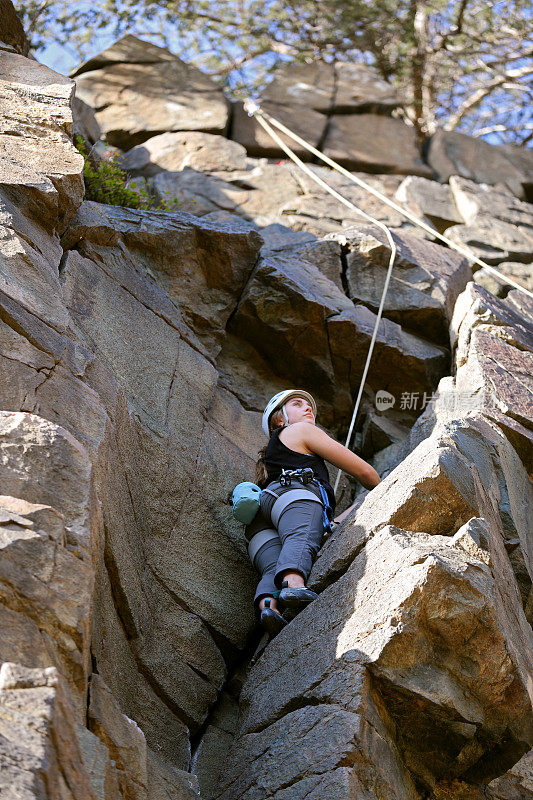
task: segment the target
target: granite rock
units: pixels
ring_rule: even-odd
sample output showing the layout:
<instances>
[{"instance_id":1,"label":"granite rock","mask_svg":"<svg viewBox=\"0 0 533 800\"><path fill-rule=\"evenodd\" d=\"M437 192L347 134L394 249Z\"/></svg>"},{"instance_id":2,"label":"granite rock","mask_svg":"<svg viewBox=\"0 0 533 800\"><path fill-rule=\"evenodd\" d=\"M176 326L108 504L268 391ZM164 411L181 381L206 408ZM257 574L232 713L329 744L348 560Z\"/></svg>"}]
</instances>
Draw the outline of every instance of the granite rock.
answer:
<instances>
[{"instance_id":1,"label":"granite rock","mask_svg":"<svg viewBox=\"0 0 533 800\"><path fill-rule=\"evenodd\" d=\"M70 103L74 88L73 82L41 64L17 54L0 51L0 73L4 76L0 81L0 100L3 110L0 126L0 188L17 207L42 226L62 231L83 198L83 158L72 145L72 118Z\"/></svg>"},{"instance_id":2,"label":"granite rock","mask_svg":"<svg viewBox=\"0 0 533 800\"><path fill-rule=\"evenodd\" d=\"M231 135L232 139L245 147L247 152L251 156L264 156L272 158L285 158L286 154L276 141L263 128L254 117L249 116L241 103L234 103L233 108ZM305 106L295 105L280 105L271 101L265 101L262 105L262 109L285 125L313 146L317 148L328 123L326 115ZM312 156L304 146L299 144L286 135L274 129L285 144L304 160L311 160Z\"/></svg>"},{"instance_id":3,"label":"granite rock","mask_svg":"<svg viewBox=\"0 0 533 800\"><path fill-rule=\"evenodd\" d=\"M72 107L74 130L74 136L81 136L86 139L89 143L94 144L101 138L101 129L96 119L94 109L75 95L72 100Z\"/></svg>"},{"instance_id":4,"label":"granite rock","mask_svg":"<svg viewBox=\"0 0 533 800\"><path fill-rule=\"evenodd\" d=\"M456 300L471 278L471 271L465 258L444 247L401 232L394 235L397 252L383 311L386 317L429 340L445 346L449 344L448 329ZM379 307L390 257L390 246L383 232L369 226L349 228L329 237L341 243L345 251L347 264L346 277L349 295L353 301L363 303L376 312Z\"/></svg>"},{"instance_id":5,"label":"granite rock","mask_svg":"<svg viewBox=\"0 0 533 800\"><path fill-rule=\"evenodd\" d=\"M533 293L533 264L524 264L517 262L505 262L498 265L498 271L512 279L516 283ZM474 281L497 297L506 297L513 288L512 284L508 283L485 268L482 268L474 273ZM519 291L515 290L518 295Z\"/></svg>"},{"instance_id":6,"label":"granite rock","mask_svg":"<svg viewBox=\"0 0 533 800\"><path fill-rule=\"evenodd\" d=\"M321 758L325 759L324 773L347 761L343 737L322 736L312 745L314 732L321 721L335 724L329 714L354 714L348 726L354 773L362 781L371 773L370 798L379 786L385 798L417 796L388 732L394 724L409 771L425 787L450 774L474 778L486 755L500 741L502 730L513 731L512 738L501 752L495 770L527 749L531 714L522 661L528 646L523 638L519 656L510 647L501 590L486 565L449 544L449 538L407 532L388 524L373 536L343 576L325 590L315 602L282 632L250 673L241 698L240 726L225 776L226 791L218 796L229 797L241 783L250 798L258 797L255 774L270 757L257 761L254 751L261 737L266 746L283 723L288 741L282 750L287 754L278 771L268 770L269 790L272 794L286 782L308 777L310 771L321 773ZM303 717L295 726L297 739L291 743L292 715ZM312 733L307 735L305 716L313 718ZM312 753L314 767L308 768L304 753ZM440 676L428 686L428 674L434 670ZM301 710L292 710L297 697ZM523 619L522 636L528 637Z\"/></svg>"},{"instance_id":7,"label":"granite rock","mask_svg":"<svg viewBox=\"0 0 533 800\"><path fill-rule=\"evenodd\" d=\"M388 114L403 103L391 85L386 81L382 79L376 70L366 65L343 62L336 62L335 67L335 91L331 111L336 114L358 114L363 113ZM358 121L356 116L352 124L357 127Z\"/></svg>"},{"instance_id":8,"label":"granite rock","mask_svg":"<svg viewBox=\"0 0 533 800\"><path fill-rule=\"evenodd\" d=\"M127 35L103 52L79 67L73 74L76 78L77 96L95 109L97 121L108 142L124 149L129 149L162 132L196 130L211 133L224 133L228 120L228 105L221 91L209 77L190 65L186 64L167 50Z\"/></svg>"},{"instance_id":9,"label":"granite rock","mask_svg":"<svg viewBox=\"0 0 533 800\"><path fill-rule=\"evenodd\" d=\"M104 742L116 766L120 795L128 800L146 800L148 783L146 742L143 733L135 723L122 714L109 689L99 675L93 673L90 684L90 700L88 712L89 729Z\"/></svg>"},{"instance_id":10,"label":"granite rock","mask_svg":"<svg viewBox=\"0 0 533 800\"><path fill-rule=\"evenodd\" d=\"M348 169L357 169L372 172L419 175L423 177L431 177L431 170L423 161L418 149L414 129L406 126L401 120L370 114L359 114L355 117L342 115L333 115L330 120L323 149L323 153Z\"/></svg>"},{"instance_id":11,"label":"granite rock","mask_svg":"<svg viewBox=\"0 0 533 800\"><path fill-rule=\"evenodd\" d=\"M457 207L450 186L422 177L408 176L399 187L395 196L397 201L404 204L410 212L428 224L435 226L441 234L453 224L460 223L465 221Z\"/></svg>"},{"instance_id":12,"label":"granite rock","mask_svg":"<svg viewBox=\"0 0 533 800\"><path fill-rule=\"evenodd\" d=\"M160 306L161 313L177 322L174 323L184 333L188 324L214 353L218 352L225 325L254 266L262 241L255 232L230 231L211 223L203 223L186 212L167 213L135 210L86 202L80 208L63 241L66 248L76 245L85 258L104 259L108 253L117 275L125 274L126 268L115 256L115 246L121 239L130 268L128 278L133 292L153 297ZM79 255L73 253L68 257L76 260L83 272ZM85 269L95 269L88 262ZM158 290L155 280L163 288Z\"/></svg>"},{"instance_id":13,"label":"granite rock","mask_svg":"<svg viewBox=\"0 0 533 800\"><path fill-rule=\"evenodd\" d=\"M490 265L496 265L504 261L516 261L530 263L533 258L533 234L530 228L526 229L520 228L510 223L484 215L477 218L475 223L468 225L456 225L446 229L446 236L456 244L468 250L480 259Z\"/></svg>"},{"instance_id":14,"label":"granite rock","mask_svg":"<svg viewBox=\"0 0 533 800\"><path fill-rule=\"evenodd\" d=\"M524 188L530 184L533 167L531 156L523 149L515 157L513 152L514 148L492 145L479 138L474 138L457 132L440 129L430 138L427 150L427 162L434 172L438 180L445 182L454 174L478 183L497 184L504 184L518 197L524 197Z\"/></svg>"},{"instance_id":15,"label":"granite rock","mask_svg":"<svg viewBox=\"0 0 533 800\"><path fill-rule=\"evenodd\" d=\"M16 52L27 57L29 50L29 44L22 25L11 0L0 0L0 35L1 49L11 48Z\"/></svg>"},{"instance_id":16,"label":"granite rock","mask_svg":"<svg viewBox=\"0 0 533 800\"><path fill-rule=\"evenodd\" d=\"M201 172L229 171L246 169L246 152L242 146L224 137L198 131L176 133L169 132L155 136L128 151L124 156L123 165L128 174L150 177L162 171L176 172L187 168Z\"/></svg>"},{"instance_id":17,"label":"granite rock","mask_svg":"<svg viewBox=\"0 0 533 800\"><path fill-rule=\"evenodd\" d=\"M0 789L4 800L76 800L81 797L91 800L101 800L94 791L82 757L78 740L75 714L72 707L67 687L55 668L39 669L29 669L19 664L5 661L0 670L0 758L2 762L0 777Z\"/></svg>"}]
</instances>

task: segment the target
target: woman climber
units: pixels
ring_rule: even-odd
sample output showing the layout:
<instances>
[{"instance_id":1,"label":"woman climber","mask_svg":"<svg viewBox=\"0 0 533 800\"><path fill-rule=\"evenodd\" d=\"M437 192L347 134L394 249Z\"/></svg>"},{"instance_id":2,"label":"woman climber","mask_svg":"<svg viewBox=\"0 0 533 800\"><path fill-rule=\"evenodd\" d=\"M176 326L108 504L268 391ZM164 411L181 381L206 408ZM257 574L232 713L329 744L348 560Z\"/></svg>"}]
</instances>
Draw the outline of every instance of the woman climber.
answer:
<instances>
[{"instance_id":1,"label":"woman climber","mask_svg":"<svg viewBox=\"0 0 533 800\"><path fill-rule=\"evenodd\" d=\"M276 635L288 622L278 611L278 605L298 611L318 596L304 585L321 544L323 533L333 515L335 499L325 460L356 478L366 488L371 489L381 482L378 473L367 463L316 426L316 403L308 392L300 390L286 390L276 394L268 403L262 416L262 427L270 442L262 449L256 467L256 482L261 489L260 508L255 518L246 528L249 554L253 564L261 574L254 601L262 626L272 635ZM349 512L351 508L338 517L337 522Z\"/></svg>"}]
</instances>

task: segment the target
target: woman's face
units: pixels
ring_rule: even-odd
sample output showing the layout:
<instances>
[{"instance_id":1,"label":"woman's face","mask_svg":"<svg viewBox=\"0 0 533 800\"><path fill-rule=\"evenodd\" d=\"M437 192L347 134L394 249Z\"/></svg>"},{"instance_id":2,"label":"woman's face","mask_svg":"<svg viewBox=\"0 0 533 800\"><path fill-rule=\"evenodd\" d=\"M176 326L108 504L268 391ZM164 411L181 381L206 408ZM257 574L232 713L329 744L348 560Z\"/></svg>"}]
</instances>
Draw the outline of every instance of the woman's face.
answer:
<instances>
[{"instance_id":1,"label":"woman's face","mask_svg":"<svg viewBox=\"0 0 533 800\"><path fill-rule=\"evenodd\" d=\"M310 402L302 397L295 396L295 397L289 399L285 405L285 410L290 424L293 424L297 422L305 421L315 425L315 419Z\"/></svg>"}]
</instances>

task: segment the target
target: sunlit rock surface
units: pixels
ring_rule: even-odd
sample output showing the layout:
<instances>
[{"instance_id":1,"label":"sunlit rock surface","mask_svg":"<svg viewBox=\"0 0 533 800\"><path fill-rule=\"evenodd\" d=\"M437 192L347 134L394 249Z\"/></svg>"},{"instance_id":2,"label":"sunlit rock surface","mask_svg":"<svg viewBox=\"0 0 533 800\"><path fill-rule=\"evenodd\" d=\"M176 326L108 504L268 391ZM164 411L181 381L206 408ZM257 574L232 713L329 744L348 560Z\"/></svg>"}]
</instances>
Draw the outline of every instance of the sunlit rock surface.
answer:
<instances>
[{"instance_id":1,"label":"sunlit rock surface","mask_svg":"<svg viewBox=\"0 0 533 800\"><path fill-rule=\"evenodd\" d=\"M122 148L132 147L159 133L167 131L196 130L214 133L224 133L228 120L228 104L222 93L208 76L177 58L168 50L127 35L98 56L86 62L72 73L76 76L77 96L96 109L97 122L110 143ZM170 88L172 96L165 96Z\"/></svg>"},{"instance_id":2,"label":"sunlit rock surface","mask_svg":"<svg viewBox=\"0 0 533 800\"><path fill-rule=\"evenodd\" d=\"M531 687L533 403L531 376L533 307L529 298L500 281L499 298L474 282L468 261L419 232L403 215L339 174L314 164L310 169L358 207L392 227L400 250L368 374L355 441L386 478L374 490L357 494L357 507L323 544L309 581L321 596L270 644L261 646L251 603L256 581L240 526L230 515L226 496L237 482L251 478L262 437L260 415L269 397L288 385L303 385L318 397L319 423L343 441L369 348L388 252L380 232L292 165L268 161L270 145L236 109L230 131L228 102L212 81L165 50L128 35L76 70L78 95L92 106L105 135L126 151L123 162L155 198L167 199L167 210L138 211L83 200L82 156L72 147L74 82L24 56L26 46L11 5L3 2L0 35L2 113L0 117L0 727L0 794L8 800L324 800L525 800L530 792ZM369 69L354 65L304 66L271 84L264 98L280 111L289 109L299 131L322 146L340 125L345 159L377 174L356 173L371 186L462 242L471 242L512 277L530 259L531 207L523 201L525 156L476 141L472 171L455 170L448 187L436 182L402 122L389 116L402 100ZM480 162L506 151L509 181L491 177ZM338 509L349 506L358 487L343 478ZM379 409L375 396L382 389L392 397L392 407ZM83 133L89 140L100 135L93 123ZM239 123L250 140L234 142ZM391 145L388 130L400 131Z\"/></svg>"}]
</instances>

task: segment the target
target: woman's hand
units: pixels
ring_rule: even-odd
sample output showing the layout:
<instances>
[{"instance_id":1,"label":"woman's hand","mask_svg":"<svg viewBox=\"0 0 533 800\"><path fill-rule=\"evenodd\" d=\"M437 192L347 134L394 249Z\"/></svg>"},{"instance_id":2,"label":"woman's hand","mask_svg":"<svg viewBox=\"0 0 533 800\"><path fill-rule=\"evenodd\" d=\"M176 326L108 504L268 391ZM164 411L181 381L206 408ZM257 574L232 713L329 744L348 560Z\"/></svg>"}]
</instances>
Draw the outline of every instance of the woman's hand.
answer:
<instances>
[{"instance_id":1,"label":"woman's hand","mask_svg":"<svg viewBox=\"0 0 533 800\"><path fill-rule=\"evenodd\" d=\"M350 507L346 509L336 517L335 516L334 522L338 524L348 516L354 509L358 509L360 505L361 506L367 495L367 492L363 492L361 496L361 493Z\"/></svg>"},{"instance_id":2,"label":"woman's hand","mask_svg":"<svg viewBox=\"0 0 533 800\"><path fill-rule=\"evenodd\" d=\"M356 504L357 503L353 503L350 507L346 509L333 520L334 523L338 524L355 508Z\"/></svg>"}]
</instances>

